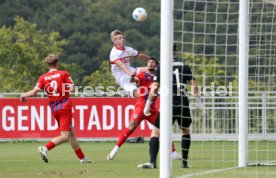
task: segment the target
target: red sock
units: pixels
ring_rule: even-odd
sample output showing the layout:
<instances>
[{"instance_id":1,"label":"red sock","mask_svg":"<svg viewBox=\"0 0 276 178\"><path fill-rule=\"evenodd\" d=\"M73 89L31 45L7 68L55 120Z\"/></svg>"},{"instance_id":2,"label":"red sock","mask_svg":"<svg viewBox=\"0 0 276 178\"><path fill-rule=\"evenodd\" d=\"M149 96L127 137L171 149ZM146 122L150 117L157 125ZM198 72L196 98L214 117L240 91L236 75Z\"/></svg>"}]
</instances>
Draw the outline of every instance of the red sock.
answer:
<instances>
[{"instance_id":1,"label":"red sock","mask_svg":"<svg viewBox=\"0 0 276 178\"><path fill-rule=\"evenodd\" d=\"M175 150L175 147L173 141L172 143L172 152L176 151Z\"/></svg>"},{"instance_id":2,"label":"red sock","mask_svg":"<svg viewBox=\"0 0 276 178\"><path fill-rule=\"evenodd\" d=\"M49 142L44 146L48 149L48 151L52 149L56 146L54 142L51 141Z\"/></svg>"},{"instance_id":3,"label":"red sock","mask_svg":"<svg viewBox=\"0 0 276 178\"><path fill-rule=\"evenodd\" d=\"M75 150L75 152L79 159L83 159L85 156L81 149L82 148L79 148Z\"/></svg>"},{"instance_id":4,"label":"red sock","mask_svg":"<svg viewBox=\"0 0 276 178\"><path fill-rule=\"evenodd\" d=\"M131 131L127 128L126 128L123 133L119 138L116 145L119 147L123 144L132 132L133 131Z\"/></svg>"}]
</instances>

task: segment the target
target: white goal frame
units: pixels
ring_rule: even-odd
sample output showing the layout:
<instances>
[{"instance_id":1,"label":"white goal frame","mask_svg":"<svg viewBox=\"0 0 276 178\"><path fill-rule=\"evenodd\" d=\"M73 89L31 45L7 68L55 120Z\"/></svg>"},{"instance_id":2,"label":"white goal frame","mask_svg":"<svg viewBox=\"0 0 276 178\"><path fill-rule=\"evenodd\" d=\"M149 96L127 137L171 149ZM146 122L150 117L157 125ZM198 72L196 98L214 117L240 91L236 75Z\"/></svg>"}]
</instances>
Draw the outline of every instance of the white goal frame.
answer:
<instances>
[{"instance_id":1,"label":"white goal frame","mask_svg":"<svg viewBox=\"0 0 276 178\"><path fill-rule=\"evenodd\" d=\"M161 0L161 12L160 19L161 17L160 32L160 68L161 72L159 77L162 78L162 82L160 84L161 93L160 96L160 110L163 112L160 115L160 173L159 178L170 178L171 176L172 168L170 156L171 150L172 120L168 118L172 118L172 86L172 72L172 68L167 66L172 66L172 60L170 60L173 56L172 52L173 44L173 0Z\"/></svg>"},{"instance_id":2,"label":"white goal frame","mask_svg":"<svg viewBox=\"0 0 276 178\"><path fill-rule=\"evenodd\" d=\"M160 109L162 112L160 120L160 177L165 178L171 177L171 162L169 157L171 148L171 137L172 133L171 126L171 120L172 112L172 100L171 98L172 94L171 87L167 87L172 85L171 80L172 75L172 71L171 67L166 66L172 66L171 60L167 60L172 58L173 30L173 1L169 0L161 0L161 16L160 14L161 22L160 28L161 33L160 46L161 72L162 83L161 84L161 90L167 88L168 94L161 93L160 98ZM249 26L249 4L248 0L240 0L239 14L239 62L240 60L239 69L239 167L246 167L247 163L247 155L248 115L248 70Z\"/></svg>"},{"instance_id":3,"label":"white goal frame","mask_svg":"<svg viewBox=\"0 0 276 178\"><path fill-rule=\"evenodd\" d=\"M246 167L247 163L247 159L248 155L247 150L247 146L248 124L248 59L249 37L249 4L248 0L240 0L239 3L240 3L239 10L239 24L238 22L239 30L239 116L238 114L239 122L239 167Z\"/></svg>"}]
</instances>

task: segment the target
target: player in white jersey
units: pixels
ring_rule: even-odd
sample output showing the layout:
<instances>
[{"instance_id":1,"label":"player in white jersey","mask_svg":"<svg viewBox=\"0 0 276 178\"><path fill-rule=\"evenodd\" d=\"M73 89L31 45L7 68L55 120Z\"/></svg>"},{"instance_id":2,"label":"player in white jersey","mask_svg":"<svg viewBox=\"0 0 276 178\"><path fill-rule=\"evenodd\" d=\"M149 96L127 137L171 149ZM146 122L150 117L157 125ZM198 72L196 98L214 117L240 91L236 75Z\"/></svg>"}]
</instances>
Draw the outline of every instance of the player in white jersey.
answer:
<instances>
[{"instance_id":1,"label":"player in white jersey","mask_svg":"<svg viewBox=\"0 0 276 178\"><path fill-rule=\"evenodd\" d=\"M136 69L130 66L130 59L133 57L137 57L145 61L148 61L150 57L144 54L140 53L136 50L131 47L125 46L125 37L122 32L118 30L113 30L110 35L111 39L114 44L114 46L111 51L110 54L110 59L111 69L112 73L116 80L116 83L122 88L126 91L127 91L130 96L137 98L139 95L137 91L137 87L135 83L130 83L130 80L131 76L135 76L136 72Z\"/></svg>"}]
</instances>

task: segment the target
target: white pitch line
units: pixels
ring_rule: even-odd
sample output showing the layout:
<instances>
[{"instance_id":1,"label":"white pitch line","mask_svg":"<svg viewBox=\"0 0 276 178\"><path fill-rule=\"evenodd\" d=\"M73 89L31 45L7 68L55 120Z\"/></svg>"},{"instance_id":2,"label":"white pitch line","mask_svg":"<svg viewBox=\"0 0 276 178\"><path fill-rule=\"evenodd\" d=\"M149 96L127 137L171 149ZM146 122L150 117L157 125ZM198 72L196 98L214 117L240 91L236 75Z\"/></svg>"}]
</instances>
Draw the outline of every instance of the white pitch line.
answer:
<instances>
[{"instance_id":1,"label":"white pitch line","mask_svg":"<svg viewBox=\"0 0 276 178\"><path fill-rule=\"evenodd\" d=\"M217 173L230 170L234 169L238 169L240 167L230 167L232 168L218 169L207 171L202 172L198 173L195 173L187 175L184 175L176 178L184 178L196 176L209 174L213 173Z\"/></svg>"}]
</instances>

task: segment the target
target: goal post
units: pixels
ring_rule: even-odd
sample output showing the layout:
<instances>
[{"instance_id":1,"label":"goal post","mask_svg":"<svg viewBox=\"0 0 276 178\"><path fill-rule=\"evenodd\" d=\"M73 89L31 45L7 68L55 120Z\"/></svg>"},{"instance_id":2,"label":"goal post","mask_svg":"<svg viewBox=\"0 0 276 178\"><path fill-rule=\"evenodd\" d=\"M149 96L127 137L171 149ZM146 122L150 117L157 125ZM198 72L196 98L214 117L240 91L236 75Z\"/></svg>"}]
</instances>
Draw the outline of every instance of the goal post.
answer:
<instances>
[{"instance_id":1,"label":"goal post","mask_svg":"<svg viewBox=\"0 0 276 178\"><path fill-rule=\"evenodd\" d=\"M162 81L160 84L160 108L161 112L160 117L160 174L159 178L171 178L171 161L170 156L171 150L171 146L172 118L172 74L172 67L167 67L172 65L172 60L173 54L172 55L173 38L173 0L161 0L161 21L160 30L161 34L160 47L160 69L161 73L160 73Z\"/></svg>"},{"instance_id":2,"label":"goal post","mask_svg":"<svg viewBox=\"0 0 276 178\"><path fill-rule=\"evenodd\" d=\"M191 147L189 152L188 161L193 169L183 170L183 177L190 177L198 175L209 177L244 177L252 175L259 177L269 177L275 173L276 147L276 73L276 0L195 0L174 0L174 25L173 38L178 47L177 53L185 64L189 65L193 74L197 80L200 87L201 97L205 107L206 113L201 115L196 109L196 104L193 97L189 97L192 119L192 123L190 127L191 139ZM172 134L173 140L181 141L180 129L174 125ZM265 169L259 169L258 166L270 166ZM173 171L178 168L172 167ZM176 149L180 152L178 145ZM251 166L256 166L253 170Z\"/></svg>"},{"instance_id":3,"label":"goal post","mask_svg":"<svg viewBox=\"0 0 276 178\"><path fill-rule=\"evenodd\" d=\"M248 0L240 0L239 11L239 19L238 23L239 29L239 83L239 94L238 92L239 98L239 117L238 115L239 121L239 167L245 167L247 163L247 151L248 123L248 63L249 31L249 4Z\"/></svg>"}]
</instances>

